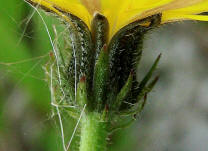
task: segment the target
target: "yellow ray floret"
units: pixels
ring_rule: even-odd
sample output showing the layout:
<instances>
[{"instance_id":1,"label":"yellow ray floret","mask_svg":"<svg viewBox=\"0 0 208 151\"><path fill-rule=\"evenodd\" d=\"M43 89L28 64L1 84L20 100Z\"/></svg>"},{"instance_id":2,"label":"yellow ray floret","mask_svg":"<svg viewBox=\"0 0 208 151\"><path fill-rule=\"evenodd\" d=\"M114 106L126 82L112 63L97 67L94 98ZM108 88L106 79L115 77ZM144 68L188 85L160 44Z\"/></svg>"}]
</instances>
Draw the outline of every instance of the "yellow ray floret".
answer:
<instances>
[{"instance_id":1,"label":"yellow ray floret","mask_svg":"<svg viewBox=\"0 0 208 151\"><path fill-rule=\"evenodd\" d=\"M104 15L108 19L110 26L110 37L112 37L119 29L132 22L155 14L162 13L162 23L171 22L179 20L187 20L185 19L197 20L208 21L208 16L202 15L198 15L203 12L208 12L208 0L26 0L28 1L37 4L46 8L60 15L61 13L59 10L70 13L78 17L84 21L90 29L90 24L94 14L98 12Z\"/></svg>"}]
</instances>

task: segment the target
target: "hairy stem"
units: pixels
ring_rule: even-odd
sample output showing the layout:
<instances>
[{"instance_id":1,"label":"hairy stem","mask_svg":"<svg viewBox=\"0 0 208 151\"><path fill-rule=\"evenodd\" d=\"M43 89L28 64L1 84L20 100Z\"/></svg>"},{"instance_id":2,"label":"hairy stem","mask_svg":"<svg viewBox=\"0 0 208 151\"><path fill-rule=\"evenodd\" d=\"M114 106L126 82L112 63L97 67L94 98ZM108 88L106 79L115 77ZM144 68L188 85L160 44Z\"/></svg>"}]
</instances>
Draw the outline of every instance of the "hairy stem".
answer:
<instances>
[{"instance_id":1,"label":"hairy stem","mask_svg":"<svg viewBox=\"0 0 208 151\"><path fill-rule=\"evenodd\" d=\"M107 122L106 122L102 120L102 116L100 113L92 112L84 115L81 122L81 138L80 147L80 151L106 151L106 147L107 143L106 141L107 135Z\"/></svg>"}]
</instances>

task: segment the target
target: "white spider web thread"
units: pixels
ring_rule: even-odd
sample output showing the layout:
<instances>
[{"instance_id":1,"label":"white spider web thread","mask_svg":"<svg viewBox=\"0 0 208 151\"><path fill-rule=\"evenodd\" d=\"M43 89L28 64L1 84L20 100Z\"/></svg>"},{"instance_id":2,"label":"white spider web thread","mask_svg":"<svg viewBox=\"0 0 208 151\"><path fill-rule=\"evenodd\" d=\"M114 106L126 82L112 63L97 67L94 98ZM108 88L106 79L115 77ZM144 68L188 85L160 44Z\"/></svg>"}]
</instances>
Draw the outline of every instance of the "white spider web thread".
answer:
<instances>
[{"instance_id":1,"label":"white spider web thread","mask_svg":"<svg viewBox=\"0 0 208 151\"><path fill-rule=\"evenodd\" d=\"M60 129L61 129L61 133L62 143L64 151L68 151L75 134L81 119L83 115L84 111L86 107L86 103L84 106L82 110L79 118L77 122L71 137L69 141L67 147L65 144L65 137L63 123L61 113L59 108L62 107L55 103L53 102L57 102L54 100L53 83L53 71L52 67L55 65L53 63L50 68L50 76L51 82L50 80L51 86L50 84L51 90L51 105L54 106L55 106L59 121ZM55 47L47 25L42 16L38 10L37 7L32 6L31 4L24 0L27 4L28 4L37 12L41 19L43 23L49 38L55 57L57 68L58 79L61 90L64 96L65 96L64 92L62 88L62 83L61 78L59 65L59 61L57 53L57 48ZM76 66L77 62L76 57L76 53L74 47L73 47L74 45L72 44L74 57L75 61L75 100L76 102L77 88L77 82L76 84L77 78L77 68ZM67 106L70 107L75 107L73 106ZM73 43L73 39L72 40L71 38L72 42ZM61 98L64 99L64 98L65 97Z\"/></svg>"}]
</instances>

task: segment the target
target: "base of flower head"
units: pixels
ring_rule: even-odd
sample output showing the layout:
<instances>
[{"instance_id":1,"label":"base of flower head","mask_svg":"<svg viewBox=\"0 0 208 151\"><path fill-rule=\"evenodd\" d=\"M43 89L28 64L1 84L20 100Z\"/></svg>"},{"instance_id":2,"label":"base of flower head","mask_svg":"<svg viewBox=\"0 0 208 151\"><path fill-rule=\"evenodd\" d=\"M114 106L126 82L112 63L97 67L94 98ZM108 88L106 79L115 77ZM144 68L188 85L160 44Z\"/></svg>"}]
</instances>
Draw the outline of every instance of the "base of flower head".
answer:
<instances>
[{"instance_id":1,"label":"base of flower head","mask_svg":"<svg viewBox=\"0 0 208 151\"><path fill-rule=\"evenodd\" d=\"M53 95L56 104L64 106L64 105L73 106L73 108L67 108L68 113L74 118L78 118L83 107L86 105L85 113L88 114L95 112L101 114L106 121L111 121L112 130L120 126L116 124L121 117L125 118L130 116L132 120L143 110L146 102L147 94L152 90L158 79L157 77L150 81L153 73L157 66L161 55L158 56L150 70L141 82L138 82L136 76L137 76L136 71L142 56L142 50L144 37L146 33L160 24L161 15L157 15L149 17L140 21L135 22L123 28L108 42L108 22L106 18L98 14L96 15L92 25L92 32L90 32L85 24L76 17L70 16L74 25L72 29L69 27L69 31L65 33L66 46L63 47L68 49L64 50L59 49L58 56L58 64L53 62L57 62L54 57L51 58L52 70L55 78L52 79ZM143 25L148 23L148 27ZM125 121L122 125L126 125Z\"/></svg>"}]
</instances>

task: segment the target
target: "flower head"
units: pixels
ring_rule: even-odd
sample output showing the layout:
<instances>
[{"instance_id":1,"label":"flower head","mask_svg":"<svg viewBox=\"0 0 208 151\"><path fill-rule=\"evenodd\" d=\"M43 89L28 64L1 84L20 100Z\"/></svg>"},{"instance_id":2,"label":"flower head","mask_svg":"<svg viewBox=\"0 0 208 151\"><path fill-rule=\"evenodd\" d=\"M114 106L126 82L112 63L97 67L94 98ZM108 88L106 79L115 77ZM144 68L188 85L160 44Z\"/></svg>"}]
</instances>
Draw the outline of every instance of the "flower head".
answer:
<instances>
[{"instance_id":1,"label":"flower head","mask_svg":"<svg viewBox=\"0 0 208 151\"><path fill-rule=\"evenodd\" d=\"M189 19L194 20L201 20L208 21L208 16L198 15L200 13L208 11L208 0L29 0L29 1L40 5L50 10L55 11L58 15L62 15L61 10L65 12L70 13L78 17L85 22L88 26L90 28L91 21L96 13L99 13L103 15L107 18L110 25L110 38L120 29L126 25L137 20L143 19L143 18L160 13L162 14L162 23L170 22Z\"/></svg>"}]
</instances>

